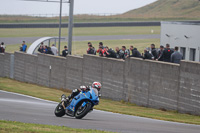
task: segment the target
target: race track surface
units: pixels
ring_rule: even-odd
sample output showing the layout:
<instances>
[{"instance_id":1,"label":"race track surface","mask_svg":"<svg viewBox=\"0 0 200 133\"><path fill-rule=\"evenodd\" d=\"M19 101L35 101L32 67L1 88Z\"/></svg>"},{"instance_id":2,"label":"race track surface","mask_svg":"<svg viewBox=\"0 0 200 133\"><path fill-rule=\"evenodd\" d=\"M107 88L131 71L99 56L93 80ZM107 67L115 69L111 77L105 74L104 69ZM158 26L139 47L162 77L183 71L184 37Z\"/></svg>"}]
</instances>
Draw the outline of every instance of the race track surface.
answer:
<instances>
[{"instance_id":1,"label":"race track surface","mask_svg":"<svg viewBox=\"0 0 200 133\"><path fill-rule=\"evenodd\" d=\"M97 40L101 41L106 40L117 40L134 39L132 40L137 39L159 39L160 37L160 35L155 34L152 34L148 35L114 35L98 36L75 36L73 37L73 41L93 41ZM0 41L5 43L6 45L15 44L20 44L23 42L21 41L26 41L26 43L32 43L38 39L42 37L12 37L14 38L10 37L3 37L5 38L0 38ZM67 41L67 38L68 37L63 37L66 38L65 40L61 40L63 41ZM53 40L52 42L54 42Z\"/></svg>"},{"instance_id":2,"label":"race track surface","mask_svg":"<svg viewBox=\"0 0 200 133\"><path fill-rule=\"evenodd\" d=\"M114 113L107 112L95 110L91 113L90 113L85 117L81 120L80 120L66 116L59 118L54 115L54 110L57 104L56 102L47 101L24 95L13 93L2 91L0 91L0 120L20 121L26 123L36 123L41 124L54 125L65 126L75 128L93 129L119 132L128 133L200 133L200 126L195 125L185 124L155 120L147 118L138 117L118 114Z\"/></svg>"}]
</instances>

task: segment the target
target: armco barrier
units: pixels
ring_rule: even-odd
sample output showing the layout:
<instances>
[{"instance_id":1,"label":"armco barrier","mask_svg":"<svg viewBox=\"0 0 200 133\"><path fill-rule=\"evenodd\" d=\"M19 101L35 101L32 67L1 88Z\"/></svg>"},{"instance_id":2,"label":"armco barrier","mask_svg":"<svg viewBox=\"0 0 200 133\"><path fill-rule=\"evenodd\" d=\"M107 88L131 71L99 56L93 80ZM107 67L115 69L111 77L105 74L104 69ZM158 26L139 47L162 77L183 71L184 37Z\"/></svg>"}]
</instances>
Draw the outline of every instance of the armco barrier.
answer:
<instances>
[{"instance_id":1,"label":"armco barrier","mask_svg":"<svg viewBox=\"0 0 200 133\"><path fill-rule=\"evenodd\" d=\"M61 88L73 89L77 88L81 85L89 85L94 81L102 82L103 88L101 89L102 97L117 100L122 100L137 104L137 105L155 108L159 109L174 110L184 113L188 113L196 115L200 115L200 63L194 62L181 61L180 65L176 64L146 60L135 58L130 58L125 61L91 55L84 55L83 57L69 56L66 58L43 54L31 55L19 52L15 52L14 57L14 79L25 82L33 83L41 85L60 89ZM11 61L12 54L6 53L4 54L0 54L0 76L5 77L9 76L9 69L13 68Z\"/></svg>"}]
</instances>

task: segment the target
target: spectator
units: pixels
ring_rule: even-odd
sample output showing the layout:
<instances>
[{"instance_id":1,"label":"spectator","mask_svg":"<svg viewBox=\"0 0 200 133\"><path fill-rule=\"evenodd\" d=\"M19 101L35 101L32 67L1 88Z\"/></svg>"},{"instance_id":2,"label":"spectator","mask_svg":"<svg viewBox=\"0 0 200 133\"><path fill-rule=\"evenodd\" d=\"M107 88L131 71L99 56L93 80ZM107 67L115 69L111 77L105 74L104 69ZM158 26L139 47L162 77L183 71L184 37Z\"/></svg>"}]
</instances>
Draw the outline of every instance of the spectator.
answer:
<instances>
[{"instance_id":1,"label":"spectator","mask_svg":"<svg viewBox=\"0 0 200 133\"><path fill-rule=\"evenodd\" d=\"M142 57L141 54L137 49L137 48L132 47L134 46L130 46L130 57L134 57L141 58Z\"/></svg>"},{"instance_id":2,"label":"spectator","mask_svg":"<svg viewBox=\"0 0 200 133\"><path fill-rule=\"evenodd\" d=\"M88 50L87 49L87 54L93 54L94 56L95 52L95 48L90 44Z\"/></svg>"},{"instance_id":3,"label":"spectator","mask_svg":"<svg viewBox=\"0 0 200 133\"><path fill-rule=\"evenodd\" d=\"M102 47L104 49L106 47L103 46L103 42L99 42L99 47Z\"/></svg>"},{"instance_id":4,"label":"spectator","mask_svg":"<svg viewBox=\"0 0 200 133\"><path fill-rule=\"evenodd\" d=\"M105 49L104 55L103 56L105 57L116 58L116 54L114 50L112 49L108 49L110 48L106 46Z\"/></svg>"},{"instance_id":5,"label":"spectator","mask_svg":"<svg viewBox=\"0 0 200 133\"><path fill-rule=\"evenodd\" d=\"M122 59L126 60L124 59L129 57L129 52L126 48L126 46L122 46L122 49L120 53L122 57Z\"/></svg>"},{"instance_id":6,"label":"spectator","mask_svg":"<svg viewBox=\"0 0 200 133\"><path fill-rule=\"evenodd\" d=\"M117 59L121 59L122 57L122 53L120 49L118 48L120 47L117 47L115 48L116 52L116 57Z\"/></svg>"},{"instance_id":7,"label":"spectator","mask_svg":"<svg viewBox=\"0 0 200 133\"><path fill-rule=\"evenodd\" d=\"M93 44L90 42L88 42L88 47L91 45Z\"/></svg>"},{"instance_id":8,"label":"spectator","mask_svg":"<svg viewBox=\"0 0 200 133\"><path fill-rule=\"evenodd\" d=\"M64 46L64 50L62 52L62 56L65 57L68 55L68 50L67 46Z\"/></svg>"},{"instance_id":9,"label":"spectator","mask_svg":"<svg viewBox=\"0 0 200 133\"><path fill-rule=\"evenodd\" d=\"M155 44L151 44L151 49L152 59L154 60L158 59L158 55L157 51L155 47Z\"/></svg>"},{"instance_id":10,"label":"spectator","mask_svg":"<svg viewBox=\"0 0 200 133\"><path fill-rule=\"evenodd\" d=\"M43 53L47 54L48 50L48 48L45 44L43 51Z\"/></svg>"},{"instance_id":11,"label":"spectator","mask_svg":"<svg viewBox=\"0 0 200 133\"><path fill-rule=\"evenodd\" d=\"M38 49L38 52L43 53L44 50L43 41Z\"/></svg>"},{"instance_id":12,"label":"spectator","mask_svg":"<svg viewBox=\"0 0 200 133\"><path fill-rule=\"evenodd\" d=\"M38 52L43 53L44 49L44 48L41 44L39 48L38 47Z\"/></svg>"},{"instance_id":13,"label":"spectator","mask_svg":"<svg viewBox=\"0 0 200 133\"><path fill-rule=\"evenodd\" d=\"M166 44L166 48L164 49L163 53L160 58L159 60L160 62L162 58L164 62L170 62L172 53L174 52L172 51L174 50L170 49L170 45L168 44Z\"/></svg>"},{"instance_id":14,"label":"spectator","mask_svg":"<svg viewBox=\"0 0 200 133\"><path fill-rule=\"evenodd\" d=\"M47 54L54 55L53 50L52 52L51 47L47 47Z\"/></svg>"},{"instance_id":15,"label":"spectator","mask_svg":"<svg viewBox=\"0 0 200 133\"><path fill-rule=\"evenodd\" d=\"M171 62L174 63L180 64L180 62L183 58L183 55L179 52L178 51L179 48L177 47L175 47L175 51L171 56Z\"/></svg>"},{"instance_id":16,"label":"spectator","mask_svg":"<svg viewBox=\"0 0 200 133\"><path fill-rule=\"evenodd\" d=\"M0 53L4 53L5 51L5 46L3 41L0 46Z\"/></svg>"},{"instance_id":17,"label":"spectator","mask_svg":"<svg viewBox=\"0 0 200 133\"><path fill-rule=\"evenodd\" d=\"M161 44L160 49L158 52L158 59L156 60L163 61L163 56L161 59L161 54L162 56L164 49L164 45L163 47Z\"/></svg>"},{"instance_id":18,"label":"spectator","mask_svg":"<svg viewBox=\"0 0 200 133\"><path fill-rule=\"evenodd\" d=\"M150 52L146 50L148 49L144 49L144 52L143 59L147 59L152 60L152 54L148 53Z\"/></svg>"},{"instance_id":19,"label":"spectator","mask_svg":"<svg viewBox=\"0 0 200 133\"><path fill-rule=\"evenodd\" d=\"M103 56L105 51L106 50L102 48L104 47L100 46L98 50L99 54L99 56Z\"/></svg>"},{"instance_id":20,"label":"spectator","mask_svg":"<svg viewBox=\"0 0 200 133\"><path fill-rule=\"evenodd\" d=\"M52 44L51 51L54 53L52 54L58 56L58 50L55 45L56 44Z\"/></svg>"},{"instance_id":21,"label":"spectator","mask_svg":"<svg viewBox=\"0 0 200 133\"><path fill-rule=\"evenodd\" d=\"M25 43L25 41L23 41L22 46L21 48L20 46L20 51L25 52L26 52L27 46Z\"/></svg>"}]
</instances>

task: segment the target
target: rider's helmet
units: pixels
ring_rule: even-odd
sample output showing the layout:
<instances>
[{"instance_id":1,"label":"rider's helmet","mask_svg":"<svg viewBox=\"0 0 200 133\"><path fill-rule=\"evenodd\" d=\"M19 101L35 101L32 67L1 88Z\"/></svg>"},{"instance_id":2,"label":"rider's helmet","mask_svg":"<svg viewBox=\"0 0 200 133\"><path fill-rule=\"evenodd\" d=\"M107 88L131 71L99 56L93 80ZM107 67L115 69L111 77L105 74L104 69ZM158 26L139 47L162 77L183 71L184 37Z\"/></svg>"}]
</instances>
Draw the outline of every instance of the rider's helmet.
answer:
<instances>
[{"instance_id":1,"label":"rider's helmet","mask_svg":"<svg viewBox=\"0 0 200 133\"><path fill-rule=\"evenodd\" d=\"M102 83L97 82L93 82L92 87L98 89L96 90L100 91L102 85L100 84Z\"/></svg>"}]
</instances>

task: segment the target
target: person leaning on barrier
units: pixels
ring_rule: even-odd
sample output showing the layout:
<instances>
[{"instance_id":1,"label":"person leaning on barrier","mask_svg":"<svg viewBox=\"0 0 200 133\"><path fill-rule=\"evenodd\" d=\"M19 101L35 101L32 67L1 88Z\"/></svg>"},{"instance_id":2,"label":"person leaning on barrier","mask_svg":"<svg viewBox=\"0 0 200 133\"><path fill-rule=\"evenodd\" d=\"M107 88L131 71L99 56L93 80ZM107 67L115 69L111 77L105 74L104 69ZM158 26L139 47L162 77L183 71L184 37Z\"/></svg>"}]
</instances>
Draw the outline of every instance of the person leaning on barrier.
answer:
<instances>
[{"instance_id":1,"label":"person leaning on barrier","mask_svg":"<svg viewBox=\"0 0 200 133\"><path fill-rule=\"evenodd\" d=\"M87 51L87 54L91 54L94 55L95 54L95 50L93 46L91 45L89 45L89 47Z\"/></svg>"},{"instance_id":2,"label":"person leaning on barrier","mask_svg":"<svg viewBox=\"0 0 200 133\"><path fill-rule=\"evenodd\" d=\"M0 46L0 53L4 53L5 51L5 46L3 41Z\"/></svg>"},{"instance_id":3,"label":"person leaning on barrier","mask_svg":"<svg viewBox=\"0 0 200 133\"><path fill-rule=\"evenodd\" d=\"M141 53L137 50L138 49L133 47L133 46L130 46L130 57L142 58L142 57Z\"/></svg>"},{"instance_id":4,"label":"person leaning on barrier","mask_svg":"<svg viewBox=\"0 0 200 133\"><path fill-rule=\"evenodd\" d=\"M177 50L180 48L176 47L175 46L175 51L171 56L171 62L174 63L180 64L180 62L183 58L183 55Z\"/></svg>"},{"instance_id":5,"label":"person leaning on barrier","mask_svg":"<svg viewBox=\"0 0 200 133\"><path fill-rule=\"evenodd\" d=\"M158 59L158 55L157 51L155 47L155 44L151 44L151 49L150 53L152 54L152 59L154 60Z\"/></svg>"},{"instance_id":6,"label":"person leaning on barrier","mask_svg":"<svg viewBox=\"0 0 200 133\"><path fill-rule=\"evenodd\" d=\"M163 53L160 58L159 60L160 62L161 60L160 59L163 59L164 62L171 62L171 56L174 51L171 49L170 50L170 45L168 44L166 44L166 48L164 49Z\"/></svg>"},{"instance_id":7,"label":"person leaning on barrier","mask_svg":"<svg viewBox=\"0 0 200 133\"><path fill-rule=\"evenodd\" d=\"M106 45L104 55L103 56L105 57L116 58L116 54L114 50L113 49L109 49L108 45L107 47Z\"/></svg>"},{"instance_id":8,"label":"person leaning on barrier","mask_svg":"<svg viewBox=\"0 0 200 133\"><path fill-rule=\"evenodd\" d=\"M62 56L65 57L68 55L68 50L67 46L64 46L64 50L62 52Z\"/></svg>"},{"instance_id":9,"label":"person leaning on barrier","mask_svg":"<svg viewBox=\"0 0 200 133\"><path fill-rule=\"evenodd\" d=\"M52 44L51 51L54 53L52 54L58 56L58 50L56 46L54 45L56 44Z\"/></svg>"},{"instance_id":10,"label":"person leaning on barrier","mask_svg":"<svg viewBox=\"0 0 200 133\"><path fill-rule=\"evenodd\" d=\"M26 52L27 46L25 43L25 41L23 41L21 48L20 46L20 51L25 52Z\"/></svg>"},{"instance_id":11,"label":"person leaning on barrier","mask_svg":"<svg viewBox=\"0 0 200 133\"><path fill-rule=\"evenodd\" d=\"M43 41L38 49L38 52L43 53L44 50Z\"/></svg>"},{"instance_id":12,"label":"person leaning on barrier","mask_svg":"<svg viewBox=\"0 0 200 133\"><path fill-rule=\"evenodd\" d=\"M122 57L123 60L124 58L124 60L129 57L129 52L126 48L126 46L122 46L122 51L121 49L120 53Z\"/></svg>"},{"instance_id":13,"label":"person leaning on barrier","mask_svg":"<svg viewBox=\"0 0 200 133\"><path fill-rule=\"evenodd\" d=\"M103 57L102 56L104 55L105 49L102 49L104 48L100 46L98 50L99 53L99 56Z\"/></svg>"},{"instance_id":14,"label":"person leaning on barrier","mask_svg":"<svg viewBox=\"0 0 200 133\"><path fill-rule=\"evenodd\" d=\"M144 49L144 52L143 59L147 59L152 60L152 53L151 55L147 49Z\"/></svg>"},{"instance_id":15,"label":"person leaning on barrier","mask_svg":"<svg viewBox=\"0 0 200 133\"><path fill-rule=\"evenodd\" d=\"M164 45L163 47L161 44L160 49L158 52L158 59L156 60L163 61L163 57L160 55L162 55L164 50Z\"/></svg>"},{"instance_id":16,"label":"person leaning on barrier","mask_svg":"<svg viewBox=\"0 0 200 133\"><path fill-rule=\"evenodd\" d=\"M122 54L121 49L118 48L120 47L116 47L115 49L116 51L115 55L116 53L116 58L118 59L122 59Z\"/></svg>"}]
</instances>

